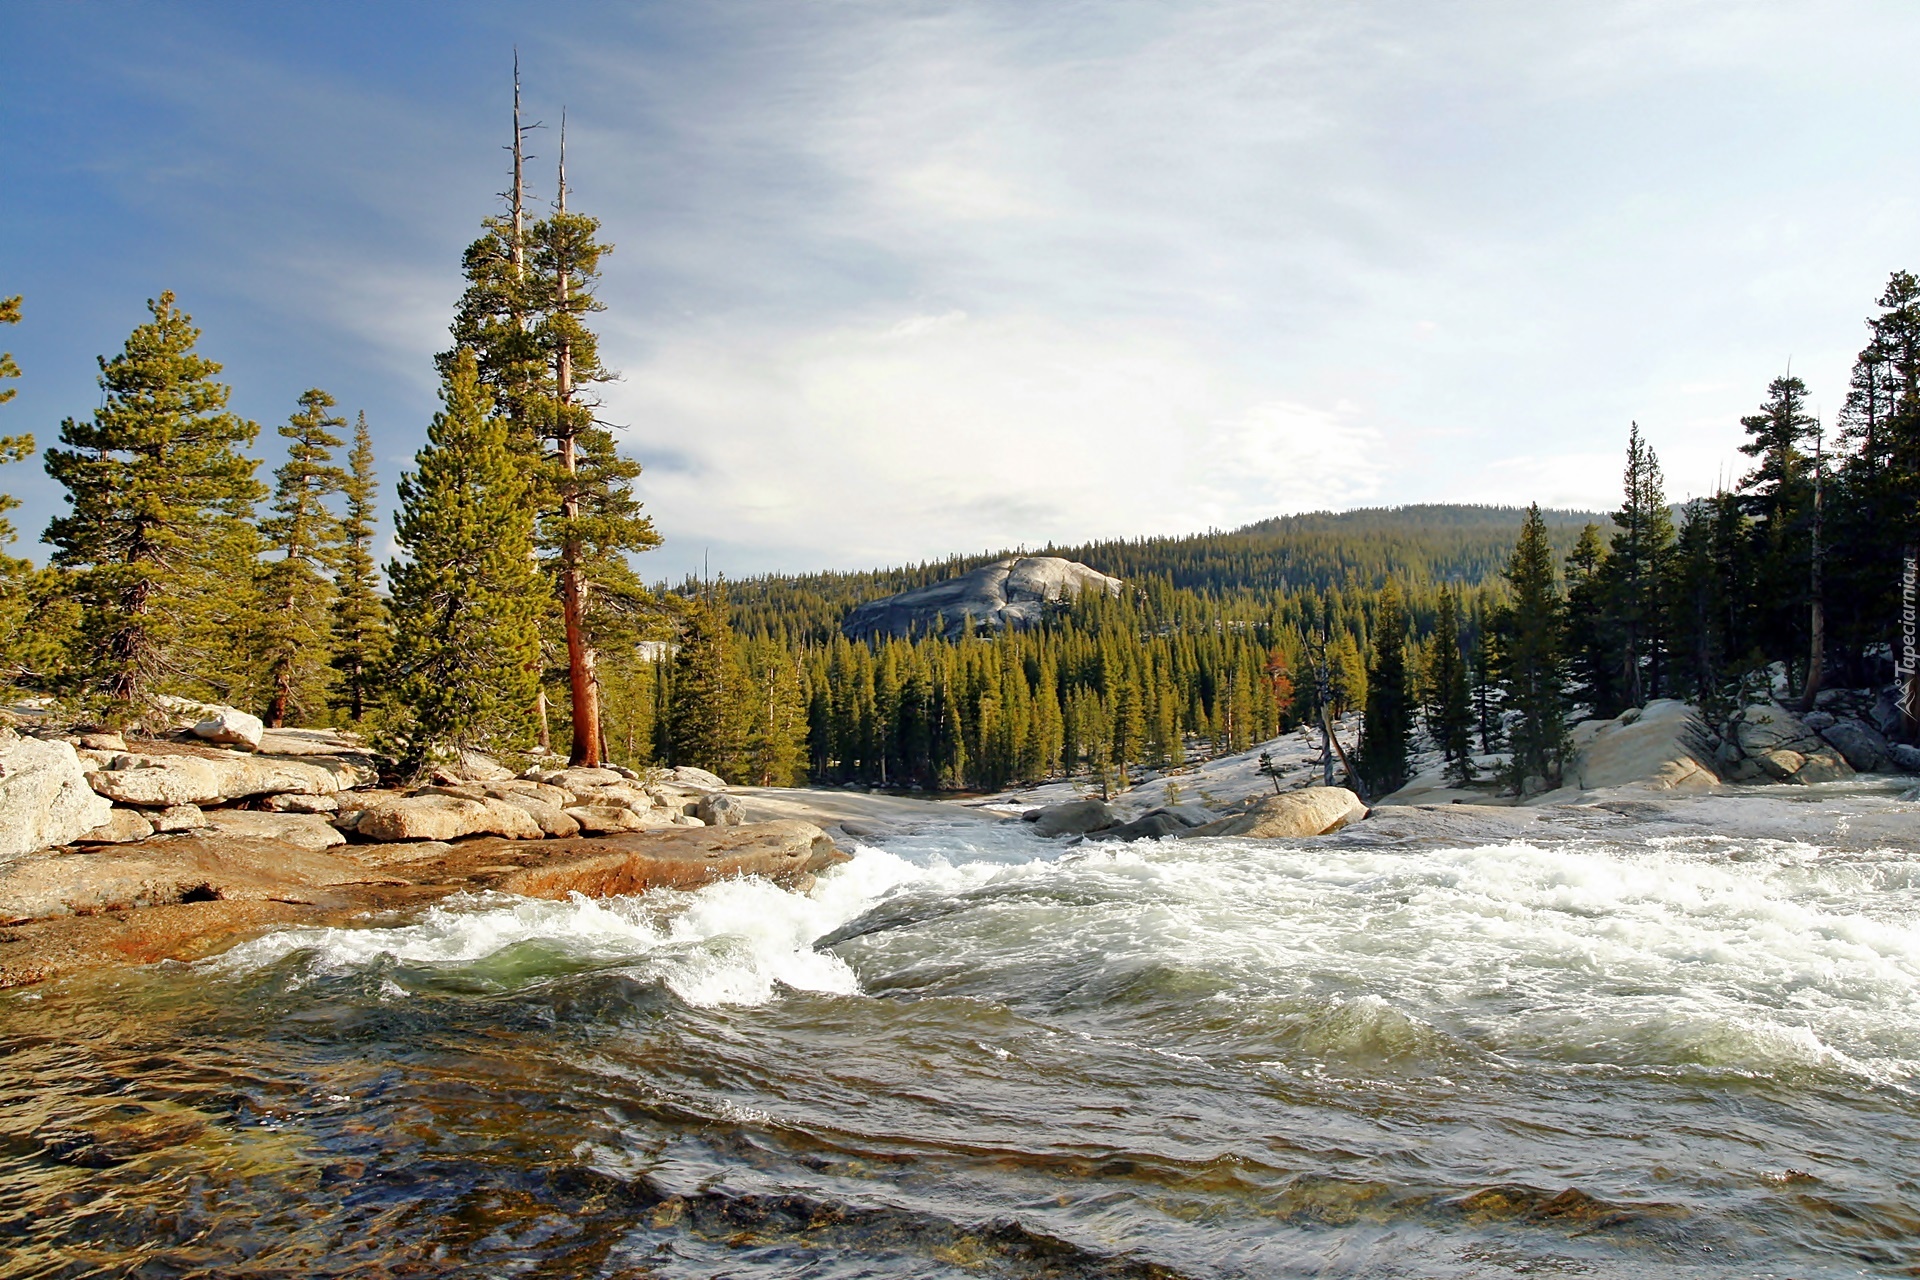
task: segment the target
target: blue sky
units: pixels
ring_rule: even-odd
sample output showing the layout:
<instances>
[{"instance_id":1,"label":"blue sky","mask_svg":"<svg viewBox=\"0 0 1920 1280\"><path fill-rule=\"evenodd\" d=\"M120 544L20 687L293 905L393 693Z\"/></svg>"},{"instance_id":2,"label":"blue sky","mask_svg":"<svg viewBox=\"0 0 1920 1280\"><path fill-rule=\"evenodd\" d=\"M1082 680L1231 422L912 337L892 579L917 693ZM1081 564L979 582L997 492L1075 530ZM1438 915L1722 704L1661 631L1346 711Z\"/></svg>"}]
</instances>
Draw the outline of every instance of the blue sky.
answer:
<instances>
[{"instance_id":1,"label":"blue sky","mask_svg":"<svg viewBox=\"0 0 1920 1280\"><path fill-rule=\"evenodd\" d=\"M26 372L0 426L54 441L60 420L96 404L94 357L115 350L158 290L175 289L275 462L278 425L313 384L371 419L387 489L422 440L464 247L504 186L510 58L518 45L530 117L554 124L567 107L573 204L606 224L603 354L624 377L607 396L666 544L643 564L661 578L710 562L728 572L878 565L983 548L1231 526L1285 511L1424 500L1612 505L1629 421L1638 419L1681 498L1738 471L1738 421L1790 359L1830 417L1886 273L1920 264L1918 5L1891 3L1233 3L196 4L14 3L0 10L0 292L25 294L25 323L0 336ZM30 462L0 472L29 555L60 494ZM552 130L536 137L535 195L551 197Z\"/></svg>"}]
</instances>

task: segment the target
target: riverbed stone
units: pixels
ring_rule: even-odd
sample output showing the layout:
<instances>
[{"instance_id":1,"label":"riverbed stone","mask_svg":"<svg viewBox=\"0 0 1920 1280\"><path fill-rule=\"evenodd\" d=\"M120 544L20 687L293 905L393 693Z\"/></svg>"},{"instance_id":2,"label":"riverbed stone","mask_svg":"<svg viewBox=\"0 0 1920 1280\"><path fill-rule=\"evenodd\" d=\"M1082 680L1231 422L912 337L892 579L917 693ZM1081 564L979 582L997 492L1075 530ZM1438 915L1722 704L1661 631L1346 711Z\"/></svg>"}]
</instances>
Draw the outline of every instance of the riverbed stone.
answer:
<instances>
[{"instance_id":1,"label":"riverbed stone","mask_svg":"<svg viewBox=\"0 0 1920 1280\"><path fill-rule=\"evenodd\" d=\"M71 743L27 737L0 728L0 865L50 846L64 844L110 821L111 804L92 789Z\"/></svg>"},{"instance_id":2,"label":"riverbed stone","mask_svg":"<svg viewBox=\"0 0 1920 1280\"><path fill-rule=\"evenodd\" d=\"M603 835L644 830L653 826L663 825L664 819L651 818L651 810L638 811L622 805L609 804L574 805L564 811L565 816L577 823L580 831L590 835Z\"/></svg>"},{"instance_id":3,"label":"riverbed stone","mask_svg":"<svg viewBox=\"0 0 1920 1280\"><path fill-rule=\"evenodd\" d=\"M551 838L562 838L579 835L581 828L579 822L565 812L562 808L525 793L511 792L494 798L497 802L514 806L525 811L541 829L544 836Z\"/></svg>"},{"instance_id":4,"label":"riverbed stone","mask_svg":"<svg viewBox=\"0 0 1920 1280\"><path fill-rule=\"evenodd\" d=\"M338 812L340 805L336 795L315 796L309 795L278 794L267 797L261 804L269 812L307 814L329 814Z\"/></svg>"}]
</instances>

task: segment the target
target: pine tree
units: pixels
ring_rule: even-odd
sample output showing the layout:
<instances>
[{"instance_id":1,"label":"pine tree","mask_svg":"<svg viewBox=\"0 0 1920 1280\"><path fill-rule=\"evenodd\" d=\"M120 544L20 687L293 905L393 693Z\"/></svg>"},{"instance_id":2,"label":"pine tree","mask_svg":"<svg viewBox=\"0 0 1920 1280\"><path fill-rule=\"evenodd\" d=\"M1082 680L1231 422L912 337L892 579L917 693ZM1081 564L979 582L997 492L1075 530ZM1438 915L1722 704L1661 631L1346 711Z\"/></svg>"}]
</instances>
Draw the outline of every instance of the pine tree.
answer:
<instances>
[{"instance_id":1,"label":"pine tree","mask_svg":"<svg viewBox=\"0 0 1920 1280\"><path fill-rule=\"evenodd\" d=\"M534 565L528 485L503 418L495 415L471 353L460 353L442 386L443 409L428 428L428 443L416 456L416 473L401 475L395 539L408 557L388 564L394 637L386 676L403 711L404 764L418 770L436 751L472 747L518 748L528 744L538 660L538 620L546 591Z\"/></svg>"},{"instance_id":2,"label":"pine tree","mask_svg":"<svg viewBox=\"0 0 1920 1280\"><path fill-rule=\"evenodd\" d=\"M1757 638L1767 657L1786 660L1794 667L1805 648L1812 514L1814 491L1810 447L1818 430L1818 423L1806 410L1807 389L1801 379L1788 375L1773 379L1768 388L1768 399L1758 412L1740 419L1748 438L1739 448L1758 463L1739 483L1745 510L1754 523L1756 572L1771 588L1756 617L1760 632Z\"/></svg>"},{"instance_id":3,"label":"pine tree","mask_svg":"<svg viewBox=\"0 0 1920 1280\"><path fill-rule=\"evenodd\" d=\"M1505 737L1500 682L1501 656L1497 618L1481 615L1477 620L1470 649L1470 688L1480 752L1487 754L1504 747Z\"/></svg>"},{"instance_id":4,"label":"pine tree","mask_svg":"<svg viewBox=\"0 0 1920 1280\"><path fill-rule=\"evenodd\" d=\"M236 451L256 438L258 426L226 411L229 389L213 379L221 366L194 353L199 334L168 292L148 304L152 321L133 330L121 355L99 361L103 402L89 421L65 419L60 430L63 448L47 451L46 470L67 489L72 513L52 521L46 533L57 565L77 570L72 589L81 611L79 642L87 692L105 696L115 720L144 713L147 700L167 685L192 685L207 673L188 669L209 629L223 621L216 608L240 595L232 576L252 555L251 506L263 493L253 476L257 463Z\"/></svg>"},{"instance_id":5,"label":"pine tree","mask_svg":"<svg viewBox=\"0 0 1920 1280\"><path fill-rule=\"evenodd\" d=\"M1379 596L1374 633L1373 656L1367 674L1365 713L1354 765L1370 798L1383 796L1404 786L1408 777L1410 745L1414 729L1414 706L1409 684L1406 650L1408 623L1397 584L1390 579Z\"/></svg>"},{"instance_id":6,"label":"pine tree","mask_svg":"<svg viewBox=\"0 0 1920 1280\"><path fill-rule=\"evenodd\" d=\"M556 579L567 653L572 730L571 763L585 766L599 763L600 735L595 634L596 600L610 591L633 596L641 590L625 556L657 546L660 540L631 490L641 468L619 454L611 431L597 421L594 387L614 377L600 362L596 337L584 322L587 316L605 308L594 295L601 257L611 249L597 240L598 220L568 211L563 127L555 213L532 229L530 275L531 301L541 315L534 336L551 369L530 409L535 430L552 448L549 491L540 529L541 541Z\"/></svg>"},{"instance_id":7,"label":"pine tree","mask_svg":"<svg viewBox=\"0 0 1920 1280\"><path fill-rule=\"evenodd\" d=\"M3 549L15 540L15 530L4 514L18 506L18 501L9 495L0 492L0 572L5 572L13 563ZM31 455L35 448L34 437L27 435L0 436L0 465L22 460ZM4 385L6 381L20 378L20 369L9 352L0 352L0 405L9 402L17 395L17 388ZM0 324L19 324L21 317L22 295L0 299Z\"/></svg>"},{"instance_id":8,"label":"pine tree","mask_svg":"<svg viewBox=\"0 0 1920 1280\"><path fill-rule=\"evenodd\" d=\"M335 595L333 575L338 570L344 535L339 518L329 507L326 500L344 491L348 475L331 460L342 441L333 431L345 427L345 419L328 414L336 401L317 387L300 396L300 408L278 432L289 441L286 460L276 471L271 516L259 523L262 537L279 557L263 566L260 575L261 615L256 643L269 687L265 721L269 728L284 726L290 715L307 721L326 703L331 613Z\"/></svg>"},{"instance_id":9,"label":"pine tree","mask_svg":"<svg viewBox=\"0 0 1920 1280\"><path fill-rule=\"evenodd\" d=\"M364 719L378 692L380 674L388 652L386 606L379 594L378 574L373 553L378 497L374 452L364 412L358 415L348 469L342 491L345 501L335 581L331 645L336 684L330 704L356 724Z\"/></svg>"},{"instance_id":10,"label":"pine tree","mask_svg":"<svg viewBox=\"0 0 1920 1280\"><path fill-rule=\"evenodd\" d=\"M1511 732L1510 784L1521 795L1558 786L1567 745L1562 684L1562 608L1555 579L1554 556L1537 504L1530 509L1505 575L1514 596L1502 619L1502 681L1506 707L1516 714Z\"/></svg>"},{"instance_id":11,"label":"pine tree","mask_svg":"<svg viewBox=\"0 0 1920 1280\"><path fill-rule=\"evenodd\" d=\"M1472 740L1476 720L1470 698L1467 665L1461 642L1458 595L1449 590L1441 595L1430 649L1427 681L1432 691L1432 707L1427 726L1446 763L1448 776L1459 786L1473 781Z\"/></svg>"},{"instance_id":12,"label":"pine tree","mask_svg":"<svg viewBox=\"0 0 1920 1280\"><path fill-rule=\"evenodd\" d=\"M12 556L4 549L15 540L15 530L5 513L18 507L18 501L9 494L0 493L0 679L10 679L26 669L24 646L34 575L29 562ZM0 466L25 459L35 450L35 440L30 434L10 436L0 434ZM0 405L15 398L18 389L4 384L21 373L11 354L0 350ZM21 318L22 297L0 298L0 324L18 324Z\"/></svg>"},{"instance_id":13,"label":"pine tree","mask_svg":"<svg viewBox=\"0 0 1920 1280\"><path fill-rule=\"evenodd\" d=\"M1565 561L1568 664L1573 683L1569 693L1574 700L1584 703L1595 718L1608 718L1621 708L1614 649L1612 620L1609 616L1609 578L1603 573L1607 556L1598 525L1587 523Z\"/></svg>"},{"instance_id":14,"label":"pine tree","mask_svg":"<svg viewBox=\"0 0 1920 1280\"><path fill-rule=\"evenodd\" d=\"M731 633L727 619L724 586L710 596L687 602L681 646L673 661L669 735L672 764L703 768L730 780L739 780L746 710L742 678L735 661Z\"/></svg>"},{"instance_id":15,"label":"pine tree","mask_svg":"<svg viewBox=\"0 0 1920 1280\"><path fill-rule=\"evenodd\" d=\"M1661 469L1654 453L1641 436L1636 422L1631 427L1622 506L1612 517L1618 530L1611 540L1609 554L1601 568L1601 585L1617 683L1614 687L1621 705L1640 706L1659 692L1662 676L1664 622L1660 610L1660 586L1665 577L1674 534ZM1611 716L1618 707L1594 708L1595 715Z\"/></svg>"},{"instance_id":16,"label":"pine tree","mask_svg":"<svg viewBox=\"0 0 1920 1280\"><path fill-rule=\"evenodd\" d=\"M798 667L792 655L776 644L765 641L743 648L748 706L743 765L746 779L760 786L792 786L797 782L804 749L805 709L802 701Z\"/></svg>"}]
</instances>

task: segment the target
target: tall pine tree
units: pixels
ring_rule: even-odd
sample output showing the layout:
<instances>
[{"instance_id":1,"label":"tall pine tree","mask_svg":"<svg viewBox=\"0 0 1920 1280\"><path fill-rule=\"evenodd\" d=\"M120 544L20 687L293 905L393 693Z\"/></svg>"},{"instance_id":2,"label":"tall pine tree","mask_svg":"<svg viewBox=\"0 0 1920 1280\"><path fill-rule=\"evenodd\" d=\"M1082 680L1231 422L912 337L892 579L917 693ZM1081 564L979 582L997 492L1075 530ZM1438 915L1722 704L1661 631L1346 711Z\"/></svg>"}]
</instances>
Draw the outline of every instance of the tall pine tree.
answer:
<instances>
[{"instance_id":1,"label":"tall pine tree","mask_svg":"<svg viewBox=\"0 0 1920 1280\"><path fill-rule=\"evenodd\" d=\"M0 435L0 465L22 460L34 452L35 442L31 434L10 436ZM11 564L3 549L15 539L15 530L4 514L18 506L18 500L0 492L0 572L4 572ZM17 388L3 384L20 376L20 369L9 352L0 351L0 405L9 402L17 395ZM0 324L19 324L21 317L22 295L0 299Z\"/></svg>"},{"instance_id":2,"label":"tall pine tree","mask_svg":"<svg viewBox=\"0 0 1920 1280\"><path fill-rule=\"evenodd\" d=\"M1537 504L1531 507L1505 574L1513 596L1502 617L1501 671L1505 705L1512 714L1510 784L1521 795L1558 786L1567 746L1562 671L1562 609L1556 581L1554 554Z\"/></svg>"},{"instance_id":3,"label":"tall pine tree","mask_svg":"<svg viewBox=\"0 0 1920 1280\"><path fill-rule=\"evenodd\" d=\"M1405 785L1408 774L1410 745L1414 729L1414 704L1410 689L1406 653L1408 623L1397 584L1390 579L1380 593L1374 632L1373 654L1366 681L1365 712L1355 765L1369 797L1383 796Z\"/></svg>"},{"instance_id":4,"label":"tall pine tree","mask_svg":"<svg viewBox=\"0 0 1920 1280\"><path fill-rule=\"evenodd\" d=\"M597 675L596 606L602 601L634 601L645 595L625 556L658 545L660 540L631 491L640 466L619 454L612 432L595 418L600 402L593 388L614 378L599 360L597 338L584 319L605 307L595 297L600 258L611 248L597 240L598 220L567 211L564 118L555 212L533 229L529 267L530 301L539 314L534 339L549 363L530 407L532 426L551 448L547 496L539 531L541 544L555 578L567 656L572 733L570 763L589 766L599 764L602 739Z\"/></svg>"},{"instance_id":5,"label":"tall pine tree","mask_svg":"<svg viewBox=\"0 0 1920 1280\"><path fill-rule=\"evenodd\" d=\"M705 769L733 781L739 779L746 703L727 619L724 587L687 603L683 636L672 666L669 736L671 763Z\"/></svg>"},{"instance_id":6,"label":"tall pine tree","mask_svg":"<svg viewBox=\"0 0 1920 1280\"><path fill-rule=\"evenodd\" d=\"M1811 447L1819 424L1806 410L1807 390L1800 378L1785 374L1769 383L1767 400L1756 413L1740 419L1748 438L1739 448L1757 464L1740 482L1743 504L1754 525L1752 550L1756 572L1770 587L1757 612L1758 641L1766 656L1782 658L1796 666L1806 648L1814 484Z\"/></svg>"},{"instance_id":7,"label":"tall pine tree","mask_svg":"<svg viewBox=\"0 0 1920 1280\"><path fill-rule=\"evenodd\" d=\"M532 507L521 458L511 446L507 421L495 413L471 352L461 352L442 386L443 410L434 418L412 474L401 475L395 539L408 558L388 564L394 639L387 666L388 678L403 710L404 764L416 770L438 751L471 747L512 749L528 746L538 662L538 621L544 593L533 559Z\"/></svg>"},{"instance_id":8,"label":"tall pine tree","mask_svg":"<svg viewBox=\"0 0 1920 1280\"><path fill-rule=\"evenodd\" d=\"M1473 780L1472 745L1475 717L1470 696L1468 670L1460 632L1460 603L1456 592L1449 590L1441 594L1430 648L1427 681L1433 701L1427 729L1441 750L1449 778L1461 786Z\"/></svg>"},{"instance_id":9,"label":"tall pine tree","mask_svg":"<svg viewBox=\"0 0 1920 1280\"><path fill-rule=\"evenodd\" d=\"M354 723L362 722L375 699L389 644L385 602L380 598L378 575L373 552L378 500L374 452L364 412L358 415L348 469L342 491L345 500L335 585L331 646L336 679L332 705Z\"/></svg>"},{"instance_id":10,"label":"tall pine tree","mask_svg":"<svg viewBox=\"0 0 1920 1280\"><path fill-rule=\"evenodd\" d=\"M257 425L225 410L230 389L213 379L221 367L193 350L200 334L169 292L148 303L152 319L134 330L120 355L99 361L103 402L87 422L69 418L61 424L61 448L47 451L46 471L67 489L71 512L52 521L44 538L55 547L54 563L76 571L72 589L81 611L79 670L84 671L82 694L104 696L109 716L119 721L142 714L150 697L168 687L197 687L207 676L192 660L208 656L204 639L220 602L242 595L235 568L251 563L251 506L263 493L253 477L257 462L238 452L258 435Z\"/></svg>"},{"instance_id":11,"label":"tall pine tree","mask_svg":"<svg viewBox=\"0 0 1920 1280\"><path fill-rule=\"evenodd\" d=\"M1610 627L1617 704L1593 708L1596 716L1612 716L1623 706L1640 706L1658 693L1663 674L1663 630L1661 586L1666 574L1674 533L1659 461L1640 433L1636 421L1630 431L1622 508L1612 515L1617 531L1611 540L1610 553L1600 570Z\"/></svg>"},{"instance_id":12,"label":"tall pine tree","mask_svg":"<svg viewBox=\"0 0 1920 1280\"><path fill-rule=\"evenodd\" d=\"M272 728L287 724L289 716L310 721L326 704L331 608L344 531L328 500L344 491L348 475L331 460L342 441L334 431L345 427L345 419L329 414L336 401L317 387L302 394L299 409L277 432L288 441L286 461L276 470L270 517L260 522L261 535L276 558L262 567L260 584L259 657L267 683L266 724Z\"/></svg>"}]
</instances>

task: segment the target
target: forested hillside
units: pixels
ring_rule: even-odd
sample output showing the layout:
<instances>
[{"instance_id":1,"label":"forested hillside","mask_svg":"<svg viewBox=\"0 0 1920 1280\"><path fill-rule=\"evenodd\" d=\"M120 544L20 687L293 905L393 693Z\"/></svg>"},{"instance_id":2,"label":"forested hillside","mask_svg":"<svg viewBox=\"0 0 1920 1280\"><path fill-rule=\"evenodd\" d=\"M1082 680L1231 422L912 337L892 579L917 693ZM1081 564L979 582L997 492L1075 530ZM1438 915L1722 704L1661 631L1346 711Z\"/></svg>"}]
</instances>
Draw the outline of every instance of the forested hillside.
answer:
<instances>
[{"instance_id":1,"label":"forested hillside","mask_svg":"<svg viewBox=\"0 0 1920 1280\"><path fill-rule=\"evenodd\" d=\"M1216 601L1313 588L1376 589L1391 577L1410 583L1450 583L1474 588L1498 577L1511 551L1525 508L1435 504L1281 516L1226 532L1021 549L1019 553L1062 556L1143 586L1153 579ZM898 568L861 572L758 576L730 583L734 626L745 634L783 636L798 641L826 642L838 633L843 615L860 603L954 577L1016 552L1005 549ZM1593 513L1551 510L1541 513L1558 552L1570 551L1583 525L1606 517Z\"/></svg>"}]
</instances>

